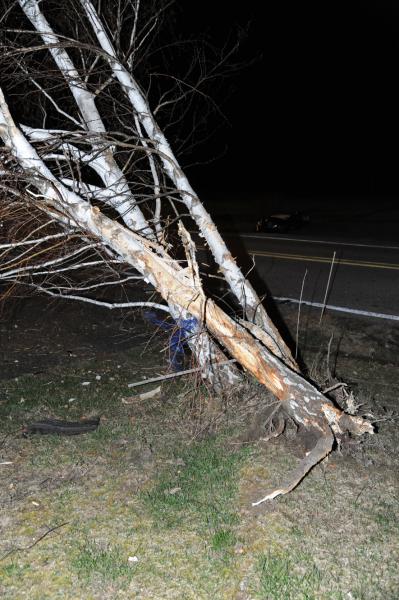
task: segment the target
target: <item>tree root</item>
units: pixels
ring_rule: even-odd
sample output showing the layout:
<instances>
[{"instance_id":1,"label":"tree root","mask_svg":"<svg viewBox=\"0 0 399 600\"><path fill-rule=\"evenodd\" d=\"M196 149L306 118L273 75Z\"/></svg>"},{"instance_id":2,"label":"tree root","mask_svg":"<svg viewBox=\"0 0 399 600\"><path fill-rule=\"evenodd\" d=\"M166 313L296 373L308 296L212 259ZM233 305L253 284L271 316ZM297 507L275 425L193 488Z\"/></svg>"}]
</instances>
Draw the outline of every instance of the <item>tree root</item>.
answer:
<instances>
[{"instance_id":1,"label":"tree root","mask_svg":"<svg viewBox=\"0 0 399 600\"><path fill-rule=\"evenodd\" d=\"M284 483L278 488L269 493L261 499L252 503L252 506L256 506L268 500L271 500L280 495L286 494L293 490L313 467L327 456L331 452L334 441L334 436L332 432L326 432L326 434L320 437L314 447L289 475Z\"/></svg>"},{"instance_id":2,"label":"tree root","mask_svg":"<svg viewBox=\"0 0 399 600\"><path fill-rule=\"evenodd\" d=\"M306 427L309 431L313 430L318 432L318 438L314 447L289 475L284 483L278 488L269 493L261 499L253 503L252 506L256 506L268 500L272 500L278 496L286 494L293 490L313 467L327 456L331 451L337 435L341 435L347 432L353 435L359 436L365 433L373 434L374 430L373 425L368 421L360 417L349 415L337 408L327 399L321 403L321 411L324 416L324 422L321 422L320 417L313 422L314 428ZM294 421L297 415L293 414Z\"/></svg>"}]
</instances>

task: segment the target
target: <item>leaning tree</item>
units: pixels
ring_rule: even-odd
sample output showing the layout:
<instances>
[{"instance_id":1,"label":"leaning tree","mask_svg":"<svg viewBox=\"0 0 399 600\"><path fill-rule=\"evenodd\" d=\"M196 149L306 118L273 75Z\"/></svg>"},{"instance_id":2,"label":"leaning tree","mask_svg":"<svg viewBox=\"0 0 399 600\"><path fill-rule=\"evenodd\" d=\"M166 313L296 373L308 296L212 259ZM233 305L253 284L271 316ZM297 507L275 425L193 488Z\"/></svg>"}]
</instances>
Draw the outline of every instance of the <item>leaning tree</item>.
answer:
<instances>
[{"instance_id":1,"label":"leaning tree","mask_svg":"<svg viewBox=\"0 0 399 600\"><path fill-rule=\"evenodd\" d=\"M268 493L260 502L291 491L311 468L331 452L335 437L348 432L359 435L373 430L369 422L341 411L304 376L247 278L242 273L209 215L189 182L164 132L169 131L180 141L179 126L183 130L194 93L203 94L204 80L215 73L215 64L211 68L199 50L192 53L186 65L186 78L173 72L172 51L183 44L177 35L165 33L157 50L152 43L171 6L156 0L103 3L99 0L70 0L62 5L54 1L22 0L3 4L1 16L3 35L1 51L2 87L0 93L0 223L4 233L0 249L0 280L3 296L19 284L52 296L88 302L112 308L148 306L169 313L182 331L203 376L216 390L237 385L244 370L252 375L276 396L287 415L316 436L315 446L279 488ZM208 280L216 271L235 298L237 309L233 316L209 291ZM197 252L198 239L212 257L213 272L205 273ZM122 289L135 283L135 295L118 302L107 290ZM196 113L197 129L203 128L205 114ZM144 295L150 286L158 296L151 298ZM215 63L223 66L228 50Z\"/></svg>"}]
</instances>

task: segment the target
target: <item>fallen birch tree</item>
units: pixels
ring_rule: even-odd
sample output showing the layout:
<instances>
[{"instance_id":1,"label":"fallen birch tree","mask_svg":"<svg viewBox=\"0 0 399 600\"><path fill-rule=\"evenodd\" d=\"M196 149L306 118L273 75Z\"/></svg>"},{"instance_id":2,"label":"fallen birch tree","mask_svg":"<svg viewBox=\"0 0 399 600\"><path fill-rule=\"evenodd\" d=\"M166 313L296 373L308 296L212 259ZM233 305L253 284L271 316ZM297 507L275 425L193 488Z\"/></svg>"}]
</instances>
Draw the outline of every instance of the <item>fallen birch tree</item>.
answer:
<instances>
[{"instance_id":1,"label":"fallen birch tree","mask_svg":"<svg viewBox=\"0 0 399 600\"><path fill-rule=\"evenodd\" d=\"M3 12L3 26L6 32L2 55L5 84L0 94L1 180L0 217L8 237L0 245L0 282L9 288L21 284L51 296L94 303L108 308L147 307L170 313L179 328L184 329L188 343L204 378L216 389L236 386L243 370L253 376L279 399L282 408L296 423L315 435L315 446L277 490L271 491L254 505L292 490L312 467L331 452L336 435L372 433L372 426L362 418L345 414L299 372L299 368L249 281L245 278L182 169L155 116L170 109L174 119L194 90L201 91L201 81L188 85L178 81L177 89L159 86L157 102L147 84L146 92L137 77L144 49L168 5L159 10L159 2L142 6L140 2L100 4L89 0L69 0L65 17L56 3L21 0ZM209 292L194 240L200 236L213 256L214 265L235 298L240 310L232 317ZM155 301L105 300L103 291L133 284L151 286L158 295ZM197 230L194 239L189 230Z\"/></svg>"}]
</instances>

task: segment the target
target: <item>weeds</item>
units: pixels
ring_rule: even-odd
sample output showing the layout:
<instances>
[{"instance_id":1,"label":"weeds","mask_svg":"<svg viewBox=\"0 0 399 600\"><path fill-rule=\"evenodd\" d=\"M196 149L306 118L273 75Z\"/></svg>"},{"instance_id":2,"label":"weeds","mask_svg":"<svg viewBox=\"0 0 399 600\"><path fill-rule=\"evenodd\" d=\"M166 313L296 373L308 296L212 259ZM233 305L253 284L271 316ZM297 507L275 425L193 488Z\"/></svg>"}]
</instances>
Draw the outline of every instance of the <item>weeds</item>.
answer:
<instances>
[{"instance_id":1,"label":"weeds","mask_svg":"<svg viewBox=\"0 0 399 600\"><path fill-rule=\"evenodd\" d=\"M223 440L210 439L194 445L188 449L183 449L175 459L175 466L166 470L153 488L142 495L143 500L148 509L156 518L157 526L169 528L184 524L195 527L200 533L206 533L211 536L211 545L213 549L221 550L232 545L235 538L233 529L239 523L234 504L234 498L237 491L237 473L248 451L243 449L236 452L228 452L223 444Z\"/></svg>"},{"instance_id":2,"label":"weeds","mask_svg":"<svg viewBox=\"0 0 399 600\"><path fill-rule=\"evenodd\" d=\"M308 556L297 553L294 561L289 554L270 554L264 554L260 557L258 568L260 582L259 591L259 597L266 600L312 600L318 598L317 591L320 587L321 573L311 561Z\"/></svg>"},{"instance_id":3,"label":"weeds","mask_svg":"<svg viewBox=\"0 0 399 600\"><path fill-rule=\"evenodd\" d=\"M98 543L87 540L79 549L75 558L72 559L71 564L72 568L77 572L79 576L86 579L90 579L94 576L113 581L122 578L129 580L134 574L134 568L128 564L128 557L124 556L121 550L116 547L104 547Z\"/></svg>"}]
</instances>

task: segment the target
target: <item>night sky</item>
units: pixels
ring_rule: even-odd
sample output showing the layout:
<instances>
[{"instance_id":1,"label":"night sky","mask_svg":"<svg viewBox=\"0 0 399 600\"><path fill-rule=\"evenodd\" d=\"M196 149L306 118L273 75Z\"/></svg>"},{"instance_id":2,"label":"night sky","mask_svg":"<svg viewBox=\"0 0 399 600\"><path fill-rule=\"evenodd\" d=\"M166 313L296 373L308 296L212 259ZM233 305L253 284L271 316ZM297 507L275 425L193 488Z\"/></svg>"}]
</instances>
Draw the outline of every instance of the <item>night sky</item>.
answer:
<instances>
[{"instance_id":1,"label":"night sky","mask_svg":"<svg viewBox=\"0 0 399 600\"><path fill-rule=\"evenodd\" d=\"M190 33L205 32L216 46L221 44L237 25L245 26L250 21L249 33L242 45L241 59L255 62L216 90L216 98L221 104L229 123L198 153L198 157L213 156L228 146L226 154L214 164L190 169L189 176L198 188L264 191L301 195L321 194L378 196L396 194L399 188L397 171L399 135L397 76L399 60L399 3L383 0L316 2L264 2L249 0L242 4L223 0L203 0L199 2L184 2L179 18L180 27Z\"/></svg>"}]
</instances>

